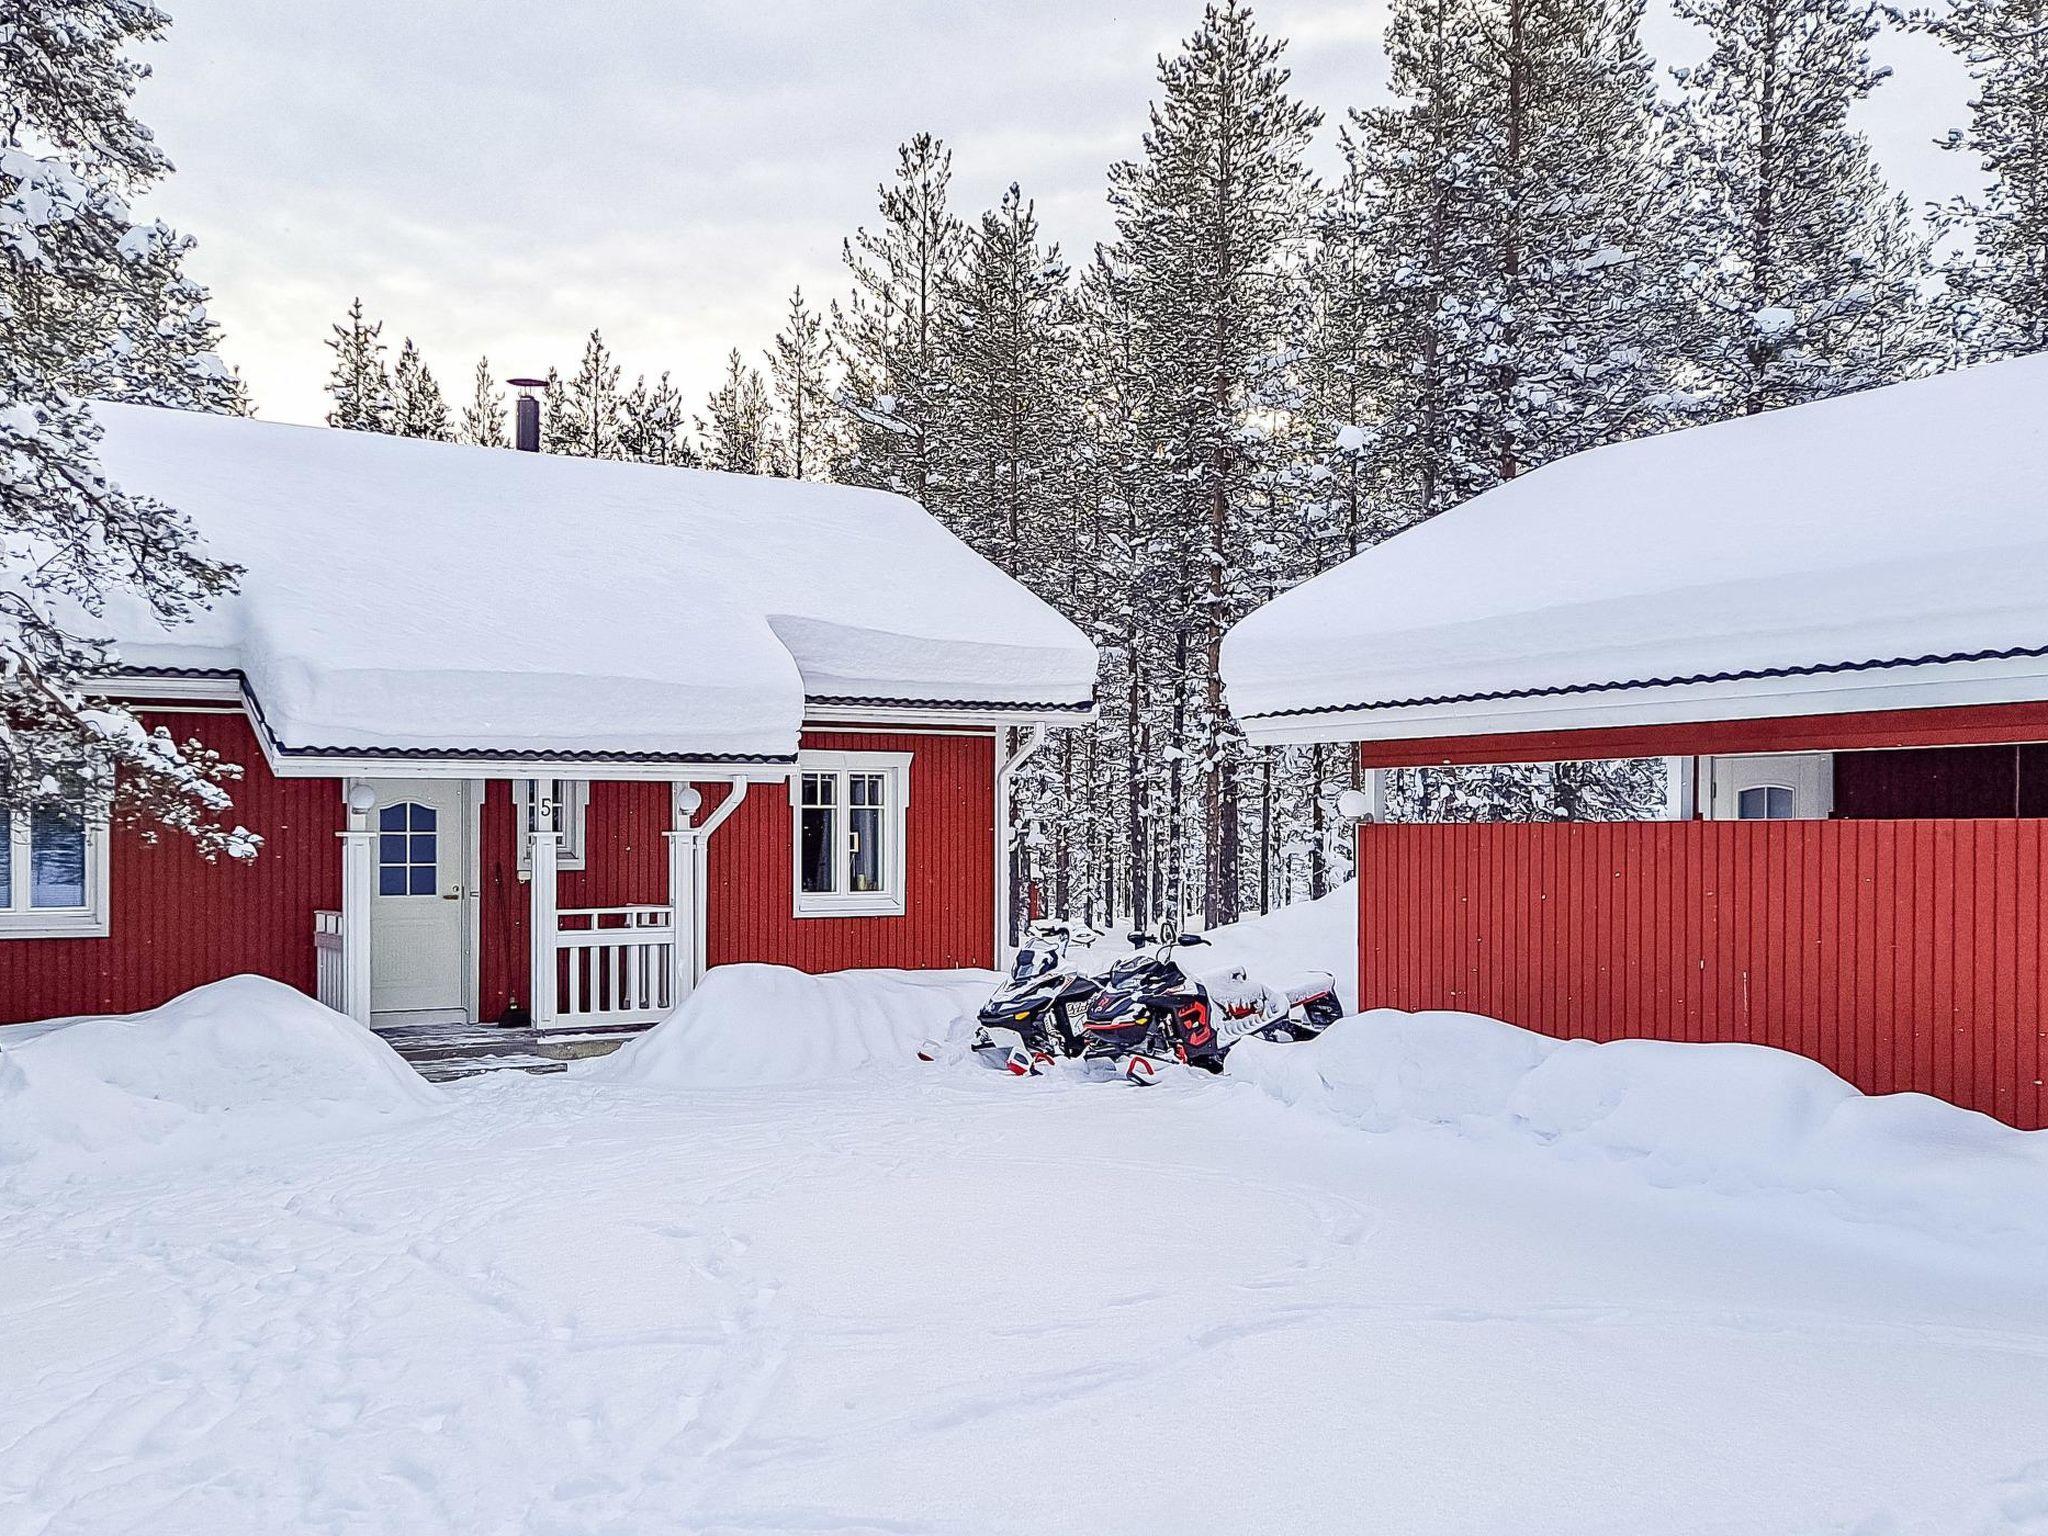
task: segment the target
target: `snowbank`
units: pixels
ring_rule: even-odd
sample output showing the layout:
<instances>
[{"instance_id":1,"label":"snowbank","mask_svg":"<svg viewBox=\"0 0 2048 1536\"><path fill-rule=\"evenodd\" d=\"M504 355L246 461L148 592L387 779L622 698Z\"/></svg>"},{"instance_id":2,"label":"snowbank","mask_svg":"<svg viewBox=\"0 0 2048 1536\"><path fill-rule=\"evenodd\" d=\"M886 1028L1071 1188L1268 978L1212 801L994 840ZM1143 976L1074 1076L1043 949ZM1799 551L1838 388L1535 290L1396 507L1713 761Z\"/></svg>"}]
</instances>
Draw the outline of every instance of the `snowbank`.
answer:
<instances>
[{"instance_id":1,"label":"snowbank","mask_svg":"<svg viewBox=\"0 0 2048 1536\"><path fill-rule=\"evenodd\" d=\"M1277 1045L1248 1040L1232 1050L1228 1071L1279 1099L1375 1132L1419 1124L1447 1125L1471 1133L1530 1136L1570 1155L1631 1160L1659 1186L1703 1186L1724 1193L1787 1191L1824 1193L1860 1216L1937 1229L1983 1234L2022 1230L2048 1243L2048 1133L2024 1133L1922 1094L1865 1096L1816 1062L1787 1052L1745 1044L1688 1044L1644 1040L1559 1042L1488 1018L1462 1013L1376 1011L1342 1020L1313 1043Z\"/></svg>"},{"instance_id":2,"label":"snowbank","mask_svg":"<svg viewBox=\"0 0 2048 1536\"><path fill-rule=\"evenodd\" d=\"M373 1033L281 983L245 974L203 986L148 1012L57 1021L24 1040L0 1029L0 1171L48 1177L134 1170L204 1157L374 1129L428 1112L444 1102L441 1091L427 1084Z\"/></svg>"},{"instance_id":3,"label":"snowbank","mask_svg":"<svg viewBox=\"0 0 2048 1536\"><path fill-rule=\"evenodd\" d=\"M776 965L738 964L715 967L680 1008L652 1030L588 1070L590 1078L624 1084L696 1087L765 1085L834 1077L868 1066L912 1063L920 1043L953 1035L996 985L995 973L975 970L925 971L861 970L815 975Z\"/></svg>"}]
</instances>

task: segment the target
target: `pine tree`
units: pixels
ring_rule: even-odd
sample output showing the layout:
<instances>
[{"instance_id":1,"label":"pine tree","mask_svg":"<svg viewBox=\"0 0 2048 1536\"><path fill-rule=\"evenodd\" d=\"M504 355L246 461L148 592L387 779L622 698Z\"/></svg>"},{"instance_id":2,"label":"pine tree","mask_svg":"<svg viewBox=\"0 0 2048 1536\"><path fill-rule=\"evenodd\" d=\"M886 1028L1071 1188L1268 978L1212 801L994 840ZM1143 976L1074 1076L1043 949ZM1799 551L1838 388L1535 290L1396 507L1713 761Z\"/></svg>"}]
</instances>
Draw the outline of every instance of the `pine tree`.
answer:
<instances>
[{"instance_id":1,"label":"pine tree","mask_svg":"<svg viewBox=\"0 0 2048 1536\"><path fill-rule=\"evenodd\" d=\"M1889 382L1921 366L1931 343L1919 290L1925 255L1904 234L1865 139L1849 125L1849 113L1884 77L1868 56L1881 14L1872 0L1676 0L1679 14L1705 28L1714 44L1706 62L1677 74L1682 86L1679 150L1693 262L1689 275L1696 308L1691 333L1681 341L1708 409L1718 414L1747 414Z\"/></svg>"},{"instance_id":2,"label":"pine tree","mask_svg":"<svg viewBox=\"0 0 2048 1536\"><path fill-rule=\"evenodd\" d=\"M185 619L233 587L238 571L207 556L190 522L178 511L110 482L95 459L102 429L64 381L89 373L107 348L102 323L135 289L131 262L146 259L157 235L132 225L126 200L166 173L169 165L131 109L133 91L146 71L126 51L161 36L167 18L147 3L81 6L46 0L17 0L0 26L0 284L0 794L17 804L104 813L188 832L206 855L253 856L260 839L218 820L232 803L222 783L240 773L208 750L144 728L128 708L86 691L115 661L108 647L72 632L63 613L97 614L113 594L139 598L167 625Z\"/></svg>"},{"instance_id":3,"label":"pine tree","mask_svg":"<svg viewBox=\"0 0 2048 1536\"><path fill-rule=\"evenodd\" d=\"M1914 23L1960 55L1977 86L1967 130L1951 130L1943 147L1973 157L1987 178L1981 196L1959 198L1932 212L1936 235L1952 247L1942 265L1944 288L1940 307L1952 360L1965 364L2048 349L2048 0L1950 0L1939 9L1915 14Z\"/></svg>"},{"instance_id":4,"label":"pine tree","mask_svg":"<svg viewBox=\"0 0 2048 1536\"><path fill-rule=\"evenodd\" d=\"M1201 855L1201 910L1211 924L1235 918L1241 882L1237 807L1239 741L1223 707L1219 655L1223 633L1251 604L1240 577L1255 474L1263 460L1261 422L1306 322L1299 264L1313 183L1302 159L1320 115L1287 95L1282 43L1258 33L1241 0L1208 5L1202 25L1178 55L1160 62L1161 99L1153 105L1142 159L1112 168L1112 200L1157 416L1148 449L1174 487L1155 537L1175 549L1177 570L1185 574L1183 619L1170 666L1177 693L1169 719L1172 799L1185 789L1183 761L1200 783L1193 835L1180 833L1181 805L1169 804L1171 857L1185 844Z\"/></svg>"},{"instance_id":5,"label":"pine tree","mask_svg":"<svg viewBox=\"0 0 2048 1536\"><path fill-rule=\"evenodd\" d=\"M785 449L786 473L796 479L829 479L842 450L831 385L831 350L822 315L806 306L800 285L792 294L784 325L773 341L767 357L779 422L778 432Z\"/></svg>"},{"instance_id":6,"label":"pine tree","mask_svg":"<svg viewBox=\"0 0 2048 1536\"><path fill-rule=\"evenodd\" d=\"M197 242L160 221L130 230L106 327L106 341L88 376L80 380L81 390L104 398L222 414L248 415L250 407L245 384L220 358L221 331L208 312L209 291L186 275L182 263Z\"/></svg>"},{"instance_id":7,"label":"pine tree","mask_svg":"<svg viewBox=\"0 0 2048 1536\"><path fill-rule=\"evenodd\" d=\"M746 365L737 348L729 351L725 376L707 400L706 414L696 420L708 468L741 474L778 474L778 452L773 429L773 410L760 372Z\"/></svg>"},{"instance_id":8,"label":"pine tree","mask_svg":"<svg viewBox=\"0 0 2048 1536\"><path fill-rule=\"evenodd\" d=\"M391 430L397 436L447 442L453 440L451 413L437 381L421 357L412 339L406 337L393 376Z\"/></svg>"},{"instance_id":9,"label":"pine tree","mask_svg":"<svg viewBox=\"0 0 2048 1536\"><path fill-rule=\"evenodd\" d=\"M947 206L952 156L938 139L921 133L900 147L896 181L879 189L881 224L877 231L859 230L842 251L855 286L849 305L833 312L834 344L846 370L839 401L850 420L852 451L842 473L849 482L899 491L935 510L945 487L933 474L933 431L948 392L941 346L945 328L944 305L963 251L965 230Z\"/></svg>"},{"instance_id":10,"label":"pine tree","mask_svg":"<svg viewBox=\"0 0 2048 1536\"><path fill-rule=\"evenodd\" d=\"M619 388L621 371L597 329L592 329L577 374L564 385L551 368L543 404L543 448L549 452L595 458L621 458L621 437L625 405Z\"/></svg>"},{"instance_id":11,"label":"pine tree","mask_svg":"<svg viewBox=\"0 0 2048 1536\"><path fill-rule=\"evenodd\" d=\"M665 371L651 387L641 375L623 399L619 448L622 457L639 462L673 466L694 467L700 462L685 431L683 399Z\"/></svg>"},{"instance_id":12,"label":"pine tree","mask_svg":"<svg viewBox=\"0 0 2048 1536\"><path fill-rule=\"evenodd\" d=\"M325 390L333 403L325 419L329 426L343 429L382 432L391 432L394 406L391 384L384 360L385 347L381 340L382 322L367 322L359 296L352 301L345 324L336 324L326 345L336 354Z\"/></svg>"},{"instance_id":13,"label":"pine tree","mask_svg":"<svg viewBox=\"0 0 2048 1536\"><path fill-rule=\"evenodd\" d=\"M491 447L508 447L508 415L503 394L498 388L487 357L480 357L474 371L472 399L462 412L459 440L472 445Z\"/></svg>"},{"instance_id":14,"label":"pine tree","mask_svg":"<svg viewBox=\"0 0 2048 1536\"><path fill-rule=\"evenodd\" d=\"M1058 514L1071 495L1064 473L1073 463L1078 425L1073 364L1078 321L1066 267L1056 248L1042 244L1034 209L1013 183L998 209L985 213L969 237L965 261L946 298L946 334L942 342L951 377L935 451L950 489L945 509L950 527L980 553L1057 604L1072 586L1065 566L1072 533Z\"/></svg>"}]
</instances>

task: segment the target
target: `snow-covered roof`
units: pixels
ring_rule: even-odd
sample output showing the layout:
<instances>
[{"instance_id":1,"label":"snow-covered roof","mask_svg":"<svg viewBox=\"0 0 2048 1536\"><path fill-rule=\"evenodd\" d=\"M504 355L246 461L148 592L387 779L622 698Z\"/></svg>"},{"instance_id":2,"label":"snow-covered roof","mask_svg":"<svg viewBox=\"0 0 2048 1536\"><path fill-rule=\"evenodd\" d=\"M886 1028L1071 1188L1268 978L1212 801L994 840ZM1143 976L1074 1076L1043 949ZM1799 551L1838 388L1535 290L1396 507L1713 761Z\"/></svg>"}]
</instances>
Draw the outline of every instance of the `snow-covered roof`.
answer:
<instances>
[{"instance_id":1,"label":"snow-covered roof","mask_svg":"<svg viewBox=\"0 0 2048 1536\"><path fill-rule=\"evenodd\" d=\"M1320 575L1250 616L1227 636L1222 663L1231 705L1254 742L1389 738L1579 728L2048 698L2048 356L2034 356L1589 452L1518 478Z\"/></svg>"},{"instance_id":2,"label":"snow-covered roof","mask_svg":"<svg viewBox=\"0 0 2048 1536\"><path fill-rule=\"evenodd\" d=\"M836 486L467 447L138 407L98 405L104 466L124 489L163 500L192 517L215 555L245 566L240 592L189 623L165 629L132 600L113 604L106 619L127 669L240 675L280 757L390 755L683 762L790 757L807 704L949 705L1030 720L1088 707L1095 653L1077 629L902 497Z\"/></svg>"}]
</instances>

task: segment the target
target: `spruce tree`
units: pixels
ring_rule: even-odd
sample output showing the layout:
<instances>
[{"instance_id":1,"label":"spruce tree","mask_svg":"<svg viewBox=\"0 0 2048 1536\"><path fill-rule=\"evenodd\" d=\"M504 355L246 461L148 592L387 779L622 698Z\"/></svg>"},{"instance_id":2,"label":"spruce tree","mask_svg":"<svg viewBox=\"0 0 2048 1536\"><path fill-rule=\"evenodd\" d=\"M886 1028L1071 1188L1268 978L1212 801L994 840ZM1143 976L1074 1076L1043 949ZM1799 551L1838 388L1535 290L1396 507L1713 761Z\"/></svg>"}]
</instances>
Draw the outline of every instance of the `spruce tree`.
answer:
<instances>
[{"instance_id":1,"label":"spruce tree","mask_svg":"<svg viewBox=\"0 0 2048 1536\"><path fill-rule=\"evenodd\" d=\"M1943 291L1940 309L1952 361L1965 364L2048 349L2048 0L1950 0L1937 10L1916 13L1914 22L1960 55L1976 85L1968 129L1951 130L1943 147L1973 158L1987 180L1981 195L1958 198L1934 210L1935 233L1950 249L1942 265Z\"/></svg>"},{"instance_id":2,"label":"spruce tree","mask_svg":"<svg viewBox=\"0 0 2048 1536\"><path fill-rule=\"evenodd\" d=\"M1681 86L1678 149L1691 261L1692 325L1682 344L1707 409L1714 414L1748 414L1889 382L1924 365L1931 341L1919 288L1925 255L1893 218L1894 202L1849 111L1884 78L1868 52L1881 20L1874 0L1676 0L1678 14L1706 29L1713 49L1702 65L1677 73Z\"/></svg>"},{"instance_id":3,"label":"spruce tree","mask_svg":"<svg viewBox=\"0 0 2048 1536\"><path fill-rule=\"evenodd\" d=\"M487 357L480 357L474 371L472 399L462 412L459 441L477 446L508 447L508 415L503 394L498 388Z\"/></svg>"},{"instance_id":4,"label":"spruce tree","mask_svg":"<svg viewBox=\"0 0 2048 1536\"><path fill-rule=\"evenodd\" d=\"M1153 104L1141 159L1114 166L1110 178L1120 260L1126 262L1156 414L1148 449L1171 486L1155 538L1174 549L1186 604L1170 667L1177 693L1170 717L1174 801L1187 789L1184 760L1199 789L1190 830L1180 828L1183 806L1170 804L1172 855L1185 846L1201 859L1201 911L1211 924L1236 917L1241 880L1236 773L1241 743L1224 709L1218 661L1223 634L1251 605L1242 573L1256 474L1264 464L1262 418L1273 406L1307 319L1299 269L1313 184L1303 158L1320 115L1287 94L1282 42L1259 33L1241 0L1209 4L1201 25L1179 54L1159 61L1160 99Z\"/></svg>"},{"instance_id":5,"label":"spruce tree","mask_svg":"<svg viewBox=\"0 0 2048 1536\"><path fill-rule=\"evenodd\" d=\"M729 352L724 377L707 399L706 415L698 417L697 428L703 440L705 467L737 474L770 474L779 472L772 408L760 371L746 365L737 348Z\"/></svg>"},{"instance_id":6,"label":"spruce tree","mask_svg":"<svg viewBox=\"0 0 2048 1536\"><path fill-rule=\"evenodd\" d=\"M132 224L127 202L170 168L131 106L144 71L127 50L160 37L167 18L147 3L81 6L46 0L19 0L0 26L0 282L0 796L14 804L97 818L102 813L188 832L207 855L253 856L260 840L219 820L232 803L222 783L240 772L195 743L177 744L163 729L147 730L125 706L87 691L116 661L110 647L74 630L74 613L90 623L113 594L140 598L164 624L176 624L233 588L237 570L210 557L184 514L109 480L95 458L102 428L65 381L89 374L106 349L103 318L119 310L157 236Z\"/></svg>"},{"instance_id":7,"label":"spruce tree","mask_svg":"<svg viewBox=\"0 0 2048 1536\"><path fill-rule=\"evenodd\" d=\"M412 339L408 336L403 342L393 376L391 430L397 436L438 441L453 441L451 413L437 381L421 357Z\"/></svg>"},{"instance_id":8,"label":"spruce tree","mask_svg":"<svg viewBox=\"0 0 2048 1536\"><path fill-rule=\"evenodd\" d=\"M99 356L78 383L81 390L104 398L222 414L248 415L250 407L245 384L220 358L221 332L208 311L208 290L187 276L182 263L197 242L159 221L130 231L107 319L106 338Z\"/></svg>"},{"instance_id":9,"label":"spruce tree","mask_svg":"<svg viewBox=\"0 0 2048 1536\"><path fill-rule=\"evenodd\" d=\"M344 323L334 325L327 346L336 354L325 389L333 403L326 416L327 425L342 429L381 432L391 432L394 407L391 383L384 360L385 347L381 340L382 322L368 322L359 296L353 300Z\"/></svg>"},{"instance_id":10,"label":"spruce tree","mask_svg":"<svg viewBox=\"0 0 2048 1536\"><path fill-rule=\"evenodd\" d=\"M848 306L834 309L834 343L846 371L839 401L849 420L853 448L842 473L849 482L899 491L934 509L943 488L933 473L934 430L948 393L942 342L946 327L944 306L964 248L964 229L948 207L952 155L937 138L921 133L900 147L896 180L879 189L880 227L858 230L842 251L855 286Z\"/></svg>"},{"instance_id":11,"label":"spruce tree","mask_svg":"<svg viewBox=\"0 0 2048 1536\"><path fill-rule=\"evenodd\" d=\"M831 382L832 356L823 316L806 306L800 286L792 293L784 325L773 341L767 357L785 457L785 473L796 479L829 479L841 450Z\"/></svg>"}]
</instances>

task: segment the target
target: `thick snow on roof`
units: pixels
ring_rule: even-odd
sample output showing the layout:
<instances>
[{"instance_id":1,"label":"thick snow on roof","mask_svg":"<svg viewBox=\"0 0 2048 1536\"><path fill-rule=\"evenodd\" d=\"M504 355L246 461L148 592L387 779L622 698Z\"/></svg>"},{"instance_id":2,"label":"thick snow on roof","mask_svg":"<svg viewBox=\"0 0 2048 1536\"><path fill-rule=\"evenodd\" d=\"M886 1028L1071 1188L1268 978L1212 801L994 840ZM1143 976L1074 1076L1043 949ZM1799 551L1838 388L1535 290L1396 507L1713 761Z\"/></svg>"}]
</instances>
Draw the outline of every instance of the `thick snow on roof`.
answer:
<instances>
[{"instance_id":1,"label":"thick snow on roof","mask_svg":"<svg viewBox=\"0 0 2048 1536\"><path fill-rule=\"evenodd\" d=\"M2039 355L1590 452L1521 477L1353 559L1257 611L1228 635L1222 661L1232 707L1255 740L1370 738L2048 697L2048 402L2048 357Z\"/></svg>"},{"instance_id":2,"label":"thick snow on roof","mask_svg":"<svg viewBox=\"0 0 2048 1536\"><path fill-rule=\"evenodd\" d=\"M193 622L165 629L132 602L112 607L107 618L127 667L239 669L274 735L286 749L628 754L680 760L793 754L806 697L1075 707L1090 699L1095 663L1089 642L1065 619L977 556L906 498L842 487L458 446L127 406L98 405L104 466L125 489L164 500L192 517L215 554L247 568L239 592Z\"/></svg>"}]
</instances>

